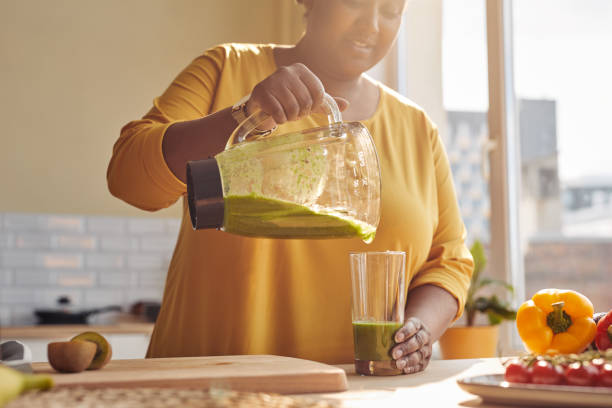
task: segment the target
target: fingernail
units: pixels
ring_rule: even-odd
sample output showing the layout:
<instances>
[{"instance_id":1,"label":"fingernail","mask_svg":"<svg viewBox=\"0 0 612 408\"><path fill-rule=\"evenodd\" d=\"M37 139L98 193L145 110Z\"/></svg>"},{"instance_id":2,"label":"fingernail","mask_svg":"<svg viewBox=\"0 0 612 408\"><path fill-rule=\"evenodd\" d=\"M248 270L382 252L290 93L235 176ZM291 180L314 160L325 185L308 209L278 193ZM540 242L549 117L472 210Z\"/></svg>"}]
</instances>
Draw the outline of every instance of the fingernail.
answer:
<instances>
[{"instance_id":1,"label":"fingernail","mask_svg":"<svg viewBox=\"0 0 612 408\"><path fill-rule=\"evenodd\" d=\"M400 350L395 350L393 353L393 358L396 359L400 358L402 354Z\"/></svg>"},{"instance_id":2,"label":"fingernail","mask_svg":"<svg viewBox=\"0 0 612 408\"><path fill-rule=\"evenodd\" d=\"M396 342L402 342L404 340L404 336L401 332L396 335Z\"/></svg>"},{"instance_id":3,"label":"fingernail","mask_svg":"<svg viewBox=\"0 0 612 408\"><path fill-rule=\"evenodd\" d=\"M405 365L405 361L403 360L398 360L400 361L396 361L396 367L401 370Z\"/></svg>"}]
</instances>

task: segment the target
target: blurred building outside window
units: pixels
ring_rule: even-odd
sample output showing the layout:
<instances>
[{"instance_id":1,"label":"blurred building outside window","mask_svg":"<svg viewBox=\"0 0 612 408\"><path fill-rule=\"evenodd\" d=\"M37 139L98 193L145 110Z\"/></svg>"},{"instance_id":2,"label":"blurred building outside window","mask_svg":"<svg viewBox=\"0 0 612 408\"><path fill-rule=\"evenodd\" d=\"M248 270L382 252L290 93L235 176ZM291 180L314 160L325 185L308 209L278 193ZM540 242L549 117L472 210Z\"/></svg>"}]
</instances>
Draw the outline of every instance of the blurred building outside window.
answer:
<instances>
[{"instance_id":1,"label":"blurred building outside window","mask_svg":"<svg viewBox=\"0 0 612 408\"><path fill-rule=\"evenodd\" d=\"M489 259L489 267L485 273L509 280L517 286L513 302L517 306L540 289L551 287L573 289L589 296L598 312L612 309L612 207L612 133L607 125L612 98L612 53L606 52L612 42L612 0L410 0L394 51L370 73L424 108L438 126L451 164L458 201L467 232L468 245L476 239L483 241L489 253L501 250L503 260ZM499 123L490 123L489 86L494 93L505 85L514 102L506 101L497 121L508 121L508 138L502 140L509 150L504 168L492 160L497 157L491 150L501 148L489 134L491 128L499 130ZM507 36L498 62L490 53L496 46L495 30ZM494 8L505 11L502 19L491 18ZM507 195L500 198L498 184L502 180ZM504 77L500 78L494 70L504 66ZM515 335L511 347L522 347ZM506 213L498 214L500 199L506 200L501 207Z\"/></svg>"},{"instance_id":2,"label":"blurred building outside window","mask_svg":"<svg viewBox=\"0 0 612 408\"><path fill-rule=\"evenodd\" d=\"M604 52L612 41L612 2L605 0L513 0L512 5L513 78L520 163L519 224L526 298L545 286L578 290L588 296L600 312L612 309L612 285L609 281L612 271L612 163L608 157L612 147L612 134L606 125L612 100L612 82L608 79L612 68L612 54ZM469 165L478 156L482 162L482 146L488 138L487 113L488 105L486 76L487 64L486 2L482 0L443 0L443 74L444 104L448 119L446 144L452 165L459 202L470 239L480 239L490 243L491 220L488 183L481 172Z\"/></svg>"}]
</instances>

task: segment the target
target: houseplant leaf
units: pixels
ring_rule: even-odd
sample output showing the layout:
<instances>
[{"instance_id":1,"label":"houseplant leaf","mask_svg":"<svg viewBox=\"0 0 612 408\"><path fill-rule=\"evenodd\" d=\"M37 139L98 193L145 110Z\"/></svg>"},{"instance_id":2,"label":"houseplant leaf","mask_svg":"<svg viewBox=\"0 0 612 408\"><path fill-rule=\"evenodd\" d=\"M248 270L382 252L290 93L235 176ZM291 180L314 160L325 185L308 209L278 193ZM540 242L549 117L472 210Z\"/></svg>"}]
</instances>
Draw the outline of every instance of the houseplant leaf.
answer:
<instances>
[{"instance_id":1,"label":"houseplant leaf","mask_svg":"<svg viewBox=\"0 0 612 408\"><path fill-rule=\"evenodd\" d=\"M474 307L477 311L488 314L490 324L494 325L501 323L502 320L514 320L516 316L516 312L505 302L501 302L497 296L493 295L489 297L480 297L475 300Z\"/></svg>"}]
</instances>

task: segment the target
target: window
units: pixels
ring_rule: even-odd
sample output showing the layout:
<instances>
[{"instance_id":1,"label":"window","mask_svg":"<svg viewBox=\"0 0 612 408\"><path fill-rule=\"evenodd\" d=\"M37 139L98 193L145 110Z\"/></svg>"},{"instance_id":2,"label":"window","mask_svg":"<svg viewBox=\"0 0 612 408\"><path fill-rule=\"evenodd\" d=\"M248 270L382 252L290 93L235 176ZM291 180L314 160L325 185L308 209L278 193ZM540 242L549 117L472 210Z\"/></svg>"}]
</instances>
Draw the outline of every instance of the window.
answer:
<instances>
[{"instance_id":1,"label":"window","mask_svg":"<svg viewBox=\"0 0 612 408\"><path fill-rule=\"evenodd\" d=\"M443 136L451 165L460 208L468 233L468 245L477 239L487 245L490 240L490 210L488 182L483 171L483 151L488 139L488 121L487 117L488 101L485 8L484 0L445 0L442 4L442 65L443 103L446 114L446 135Z\"/></svg>"},{"instance_id":2,"label":"window","mask_svg":"<svg viewBox=\"0 0 612 408\"><path fill-rule=\"evenodd\" d=\"M545 286L574 289L586 295L593 301L596 311L607 311L612 305L612 284L609 279L612 268L612 164L609 157L612 150L612 138L608 126L612 96L612 54L607 51L612 43L612 3L608 0L513 0L514 90L518 112L521 168L520 235L523 244L525 291L527 297Z\"/></svg>"},{"instance_id":3,"label":"window","mask_svg":"<svg viewBox=\"0 0 612 408\"><path fill-rule=\"evenodd\" d=\"M609 281L612 266L612 159L612 135L607 124L612 104L612 53L607 51L612 43L612 0L411 0L408 4L407 18L398 42L397 89L425 108L439 125L451 164L460 207L468 232L468 245L475 239L483 240L489 256L488 275L511 281L516 291L514 302L517 306L539 289L553 287L574 289L589 297L599 312L612 307L612 285ZM512 331L512 343L500 346L506 351L522 347L513 326L508 329Z\"/></svg>"}]
</instances>

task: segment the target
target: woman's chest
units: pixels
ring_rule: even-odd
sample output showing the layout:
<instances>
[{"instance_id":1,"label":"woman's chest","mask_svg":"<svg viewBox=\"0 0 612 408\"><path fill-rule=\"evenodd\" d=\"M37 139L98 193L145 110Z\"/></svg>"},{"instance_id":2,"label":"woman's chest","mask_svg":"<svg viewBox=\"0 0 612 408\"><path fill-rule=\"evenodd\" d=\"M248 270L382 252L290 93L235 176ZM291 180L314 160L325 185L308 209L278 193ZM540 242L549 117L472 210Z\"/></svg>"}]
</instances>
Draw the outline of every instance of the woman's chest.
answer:
<instances>
[{"instance_id":1,"label":"woman's chest","mask_svg":"<svg viewBox=\"0 0 612 408\"><path fill-rule=\"evenodd\" d=\"M376 244L387 249L400 249L406 251L409 259L413 262L413 266L417 266L426 260L437 224L437 204L432 201L432 196L421 189L418 185L410 183L400 174L394 174L387 171L383 173L381 201L381 217L377 232Z\"/></svg>"},{"instance_id":2,"label":"woman's chest","mask_svg":"<svg viewBox=\"0 0 612 408\"><path fill-rule=\"evenodd\" d=\"M373 129L373 135L378 151L381 174L381 216L375 243L381 247L406 251L409 259L409 267L418 268L427 258L438 223L438 198L434 164L426 133L422 135L406 126L397 126L394 134L385 131L381 136L380 129Z\"/></svg>"}]
</instances>

